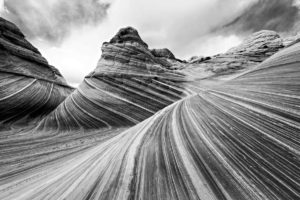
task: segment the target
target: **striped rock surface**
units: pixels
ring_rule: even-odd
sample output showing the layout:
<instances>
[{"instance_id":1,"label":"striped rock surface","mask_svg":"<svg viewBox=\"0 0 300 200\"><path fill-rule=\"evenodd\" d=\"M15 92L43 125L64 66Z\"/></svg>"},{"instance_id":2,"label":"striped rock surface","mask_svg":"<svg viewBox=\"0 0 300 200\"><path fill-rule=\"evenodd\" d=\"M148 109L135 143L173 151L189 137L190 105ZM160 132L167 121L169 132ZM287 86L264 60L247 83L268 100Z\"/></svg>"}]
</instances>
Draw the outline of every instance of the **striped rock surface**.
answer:
<instances>
[{"instance_id":1,"label":"striped rock surface","mask_svg":"<svg viewBox=\"0 0 300 200\"><path fill-rule=\"evenodd\" d=\"M220 54L210 57L206 57L192 58L190 62L192 64L197 64L193 67L200 68L204 68L209 75L214 74L218 75L225 74L234 73L241 70L247 70L257 65L269 57L283 48L285 43L283 43L283 40L277 32L273 31L265 30L254 33L245 39L241 44L236 47L229 49L226 53Z\"/></svg>"},{"instance_id":2,"label":"striped rock surface","mask_svg":"<svg viewBox=\"0 0 300 200\"><path fill-rule=\"evenodd\" d=\"M151 116L163 108L180 99L187 94L182 85L185 80L185 75L167 68L168 61L157 58L150 52L146 43L142 41L136 30L130 27L127 27L119 31L110 41L103 44L102 49L102 55L95 70L86 76L82 84L54 111L45 118L39 125L39 129L49 129L68 130L84 128L87 129L94 129L106 127L115 127L130 126L138 123Z\"/></svg>"},{"instance_id":3,"label":"striped rock surface","mask_svg":"<svg viewBox=\"0 0 300 200\"><path fill-rule=\"evenodd\" d=\"M104 44L103 55L95 71L86 78L83 84L52 113L42 123L58 128L41 130L19 131L2 131L0 135L0 200L59 200L68 199L72 200L91 199L157 199L161 200L188 199L217 200L221 199L252 200L299 200L300 194L300 43L296 44L279 52L256 67L230 80L215 82L211 80L196 80L175 85L181 76L153 64L152 56L144 58L148 51L144 50L135 34L133 42L129 40ZM182 96L180 92L167 102L174 103L156 112L160 108L155 105L153 109L139 102L146 101L150 104L159 98L168 100L171 96L163 93L163 97L142 93L160 94L163 90L156 87L157 82L161 87L170 84L174 94L180 88L187 91L184 98L175 101ZM119 113L128 113L124 115L118 114L109 115L119 123L136 122L128 117L138 121L147 116L147 110L153 110L154 115L129 128L116 128L108 119L108 111L103 111L107 102L111 113L116 113L118 107L125 105ZM69 123L77 124L83 129L64 132L60 130ZM84 129L85 126L81 120L104 127L93 130ZM143 58L147 66L141 67L135 63ZM130 59L124 55L125 48L129 49ZM153 82L145 87L145 81L150 77ZM137 116L135 108L142 110L141 117ZM134 104L130 97L140 101ZM137 82L141 83L138 90L132 90L138 86ZM105 54L107 49L114 53Z\"/></svg>"},{"instance_id":4,"label":"striped rock surface","mask_svg":"<svg viewBox=\"0 0 300 200\"><path fill-rule=\"evenodd\" d=\"M27 124L35 119L40 118L54 110L73 90L66 82L57 69L49 65L47 61L41 55L38 50L27 41L19 29L13 24L0 17L0 114L0 128L5 127L9 124Z\"/></svg>"}]
</instances>

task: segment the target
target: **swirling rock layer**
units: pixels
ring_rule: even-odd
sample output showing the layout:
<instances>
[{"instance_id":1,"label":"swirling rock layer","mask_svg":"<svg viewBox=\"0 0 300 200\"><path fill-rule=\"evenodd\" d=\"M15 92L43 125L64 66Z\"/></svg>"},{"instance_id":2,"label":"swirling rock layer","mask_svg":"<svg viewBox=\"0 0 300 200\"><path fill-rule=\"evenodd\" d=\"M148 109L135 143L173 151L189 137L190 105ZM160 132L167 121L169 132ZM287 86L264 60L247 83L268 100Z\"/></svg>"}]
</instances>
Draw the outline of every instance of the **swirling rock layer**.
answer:
<instances>
[{"instance_id":1,"label":"swirling rock layer","mask_svg":"<svg viewBox=\"0 0 300 200\"><path fill-rule=\"evenodd\" d=\"M252 69L236 76L228 81L196 80L187 82L189 78L158 63L133 29L129 28L116 37L117 39L103 45L103 54L95 71L88 75L80 87L76 90L39 124L39 129L2 131L0 135L0 200L25 200L68 199L72 200L105 199L150 199L167 200L198 199L274 200L299 200L300 194L300 43L295 44L277 53ZM116 127L134 125L123 129ZM98 128L91 131L91 127Z\"/></svg>"},{"instance_id":2,"label":"swirling rock layer","mask_svg":"<svg viewBox=\"0 0 300 200\"><path fill-rule=\"evenodd\" d=\"M255 69L232 80L221 84L208 87L197 82L190 85L193 94L167 107L141 123L127 130L101 130L83 133L82 131L65 134L50 135L46 133L34 131L20 134L3 133L11 136L1 140L0 198L4 200L9 199L115 199L206 199L299 199L300 193L300 136L300 111L299 107L300 92L299 88L300 76L300 43L279 53Z\"/></svg>"},{"instance_id":3,"label":"swirling rock layer","mask_svg":"<svg viewBox=\"0 0 300 200\"><path fill-rule=\"evenodd\" d=\"M186 95L181 83L185 81L185 77L176 71L167 69L157 58L152 55L145 42L143 42L135 29L129 27L121 30L109 43L104 43L102 47L102 55L95 70L86 77L84 81L75 92L70 95L65 101L40 124L40 128L51 128L56 127L60 129L92 128L107 127L116 127L133 125L149 117L166 106L171 104Z\"/></svg>"},{"instance_id":4,"label":"swirling rock layer","mask_svg":"<svg viewBox=\"0 0 300 200\"><path fill-rule=\"evenodd\" d=\"M15 123L27 123L36 118L39 118L52 111L71 93L72 89L65 81L57 69L49 65L47 61L41 55L38 50L27 41L24 36L16 26L2 18L0 18L0 113L0 125Z\"/></svg>"}]
</instances>

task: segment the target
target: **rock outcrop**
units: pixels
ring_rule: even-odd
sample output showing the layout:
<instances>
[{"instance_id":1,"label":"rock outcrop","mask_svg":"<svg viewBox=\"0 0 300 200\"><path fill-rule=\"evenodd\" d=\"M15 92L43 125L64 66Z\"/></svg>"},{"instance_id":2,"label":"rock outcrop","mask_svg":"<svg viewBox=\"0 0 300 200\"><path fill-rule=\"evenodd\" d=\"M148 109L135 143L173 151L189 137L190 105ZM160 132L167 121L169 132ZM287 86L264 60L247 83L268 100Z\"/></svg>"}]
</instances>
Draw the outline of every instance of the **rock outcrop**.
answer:
<instances>
[{"instance_id":1,"label":"rock outcrop","mask_svg":"<svg viewBox=\"0 0 300 200\"><path fill-rule=\"evenodd\" d=\"M189 63L196 64L200 64L206 70L216 74L223 74L235 72L235 71L255 66L263 61L284 47L283 41L279 34L273 31L264 30L255 33L245 40L238 46L231 49L227 52L223 54L219 54L208 58L211 59L199 59L193 60Z\"/></svg>"},{"instance_id":2,"label":"rock outcrop","mask_svg":"<svg viewBox=\"0 0 300 200\"><path fill-rule=\"evenodd\" d=\"M85 77L84 81L75 92L70 95L58 108L45 118L43 122L40 124L40 128L55 127L62 129L90 128L117 127L133 125L149 117L166 106L171 104L186 95L182 83L186 81L184 75L174 70L168 69L172 65L166 60L163 62L152 54L147 45L140 37L137 31L130 27L122 29L108 42L103 43L102 50L102 55L95 70Z\"/></svg>"},{"instance_id":3,"label":"rock outcrop","mask_svg":"<svg viewBox=\"0 0 300 200\"><path fill-rule=\"evenodd\" d=\"M264 30L252 34L250 37L245 40L238 46L231 49L226 53L229 54L238 54L246 56L248 56L251 58L256 58L260 60L258 61L262 61L274 54L284 47L282 38L280 36L277 32L273 31Z\"/></svg>"},{"instance_id":4,"label":"rock outcrop","mask_svg":"<svg viewBox=\"0 0 300 200\"><path fill-rule=\"evenodd\" d=\"M152 49L151 51L152 55L154 55L156 57L161 57L171 59L176 59L174 55L169 49L165 48L161 49Z\"/></svg>"},{"instance_id":5,"label":"rock outcrop","mask_svg":"<svg viewBox=\"0 0 300 200\"><path fill-rule=\"evenodd\" d=\"M0 126L3 127L4 125L18 122L20 124L25 123L26 125L35 119L40 118L55 109L73 90L66 82L58 70L49 64L36 48L25 39L25 37L15 25L0 17L0 113Z\"/></svg>"}]
</instances>

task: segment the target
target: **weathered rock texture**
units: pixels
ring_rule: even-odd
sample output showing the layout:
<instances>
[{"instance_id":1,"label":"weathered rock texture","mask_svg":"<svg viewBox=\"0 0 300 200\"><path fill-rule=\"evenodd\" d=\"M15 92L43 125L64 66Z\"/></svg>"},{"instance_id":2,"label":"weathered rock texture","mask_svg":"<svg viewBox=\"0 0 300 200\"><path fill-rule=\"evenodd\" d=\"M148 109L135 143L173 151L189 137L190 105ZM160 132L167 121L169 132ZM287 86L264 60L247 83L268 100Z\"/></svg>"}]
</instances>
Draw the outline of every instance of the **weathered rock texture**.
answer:
<instances>
[{"instance_id":1,"label":"weathered rock texture","mask_svg":"<svg viewBox=\"0 0 300 200\"><path fill-rule=\"evenodd\" d=\"M13 123L17 121L20 123L27 123L35 118L43 116L49 113L59 105L72 90L71 86L68 86L65 80L56 68L49 65L45 58L42 57L38 50L27 41L24 36L16 26L2 18L0 18L0 114L0 126L9 123Z\"/></svg>"},{"instance_id":2,"label":"weathered rock texture","mask_svg":"<svg viewBox=\"0 0 300 200\"><path fill-rule=\"evenodd\" d=\"M61 129L88 128L111 127L116 127L133 125L149 117L166 106L171 104L186 95L181 83L185 81L185 77L178 72L168 69L169 62L165 60L165 63L155 57L150 51L147 44L142 40L135 29L128 27L119 31L110 41L103 44L102 49L102 55L97 65L96 69L87 76L77 90L71 95L53 112L40 124L40 128L54 127L56 126Z\"/></svg>"},{"instance_id":3,"label":"weathered rock texture","mask_svg":"<svg viewBox=\"0 0 300 200\"><path fill-rule=\"evenodd\" d=\"M126 28L110 42L103 45L103 54L95 71L88 75L78 89L73 93L53 112L46 117L39 128L49 127L46 132L40 129L0 131L0 200L55 200L59 199L82 200L138 200L142 199L169 200L299 200L300 192L300 42L280 51L248 71L229 80L212 83L201 80L186 81L186 77L159 64L133 28ZM79 130L64 131L75 127ZM90 127L98 128L91 132ZM133 125L129 127L119 127Z\"/></svg>"},{"instance_id":4,"label":"weathered rock texture","mask_svg":"<svg viewBox=\"0 0 300 200\"><path fill-rule=\"evenodd\" d=\"M230 49L227 53L209 57L192 60L191 63L200 63L206 70L217 74L224 73L231 73L235 71L251 67L256 65L260 63L284 47L283 41L277 32L264 30L255 33L248 38L240 45L234 48Z\"/></svg>"},{"instance_id":5,"label":"weathered rock texture","mask_svg":"<svg viewBox=\"0 0 300 200\"><path fill-rule=\"evenodd\" d=\"M283 43L281 38L277 32L264 30L260 31L253 34L248 38L240 45L234 48L231 49L226 53L231 54L229 53L235 54L239 54L255 58L256 57L261 60L260 61L264 60L269 57L275 53L280 49L283 48Z\"/></svg>"}]
</instances>

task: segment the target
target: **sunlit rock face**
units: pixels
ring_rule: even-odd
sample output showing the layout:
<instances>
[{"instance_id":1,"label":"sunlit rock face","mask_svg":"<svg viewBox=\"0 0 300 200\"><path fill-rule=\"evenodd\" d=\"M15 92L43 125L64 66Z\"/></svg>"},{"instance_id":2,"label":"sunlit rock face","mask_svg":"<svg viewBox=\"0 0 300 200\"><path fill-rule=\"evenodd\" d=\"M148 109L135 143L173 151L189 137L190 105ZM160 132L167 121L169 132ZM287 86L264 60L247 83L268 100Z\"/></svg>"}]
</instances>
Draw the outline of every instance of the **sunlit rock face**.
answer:
<instances>
[{"instance_id":1,"label":"sunlit rock face","mask_svg":"<svg viewBox=\"0 0 300 200\"><path fill-rule=\"evenodd\" d=\"M211 72L215 74L225 74L231 73L236 71L250 68L260 63L284 47L283 41L279 34L273 31L264 30L252 34L251 36L247 38L238 46L231 49L225 53L210 57L201 58L192 60L191 63L198 63L206 70Z\"/></svg>"},{"instance_id":2,"label":"sunlit rock face","mask_svg":"<svg viewBox=\"0 0 300 200\"><path fill-rule=\"evenodd\" d=\"M27 41L19 29L13 24L0 17L0 113L0 126L4 126L7 124L15 123L20 124L25 123L26 125L36 119L41 117L55 109L71 92L72 88L68 86L65 80L57 69L49 65L45 58L43 58L37 49Z\"/></svg>"},{"instance_id":3,"label":"sunlit rock face","mask_svg":"<svg viewBox=\"0 0 300 200\"><path fill-rule=\"evenodd\" d=\"M168 68L172 64L166 60L161 60L153 55L148 48L148 46L140 37L137 31L130 27L122 29L108 42L103 43L102 50L102 55L95 70L85 77L84 81L75 92L71 95L52 113L40 124L40 128L56 127L60 129L94 128L107 127L117 127L133 125L149 117L166 106L178 100L187 94L184 90L182 83L186 81L184 75Z\"/></svg>"}]
</instances>

